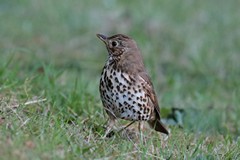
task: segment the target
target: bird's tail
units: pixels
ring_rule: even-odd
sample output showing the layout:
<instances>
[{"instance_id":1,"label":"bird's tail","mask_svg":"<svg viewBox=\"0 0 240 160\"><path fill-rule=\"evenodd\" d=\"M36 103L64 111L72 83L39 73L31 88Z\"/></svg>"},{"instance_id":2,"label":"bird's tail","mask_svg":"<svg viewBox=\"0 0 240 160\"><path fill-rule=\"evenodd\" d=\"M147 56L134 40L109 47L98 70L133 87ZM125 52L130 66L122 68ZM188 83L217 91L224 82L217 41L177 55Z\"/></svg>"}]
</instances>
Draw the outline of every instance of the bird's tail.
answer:
<instances>
[{"instance_id":1,"label":"bird's tail","mask_svg":"<svg viewBox=\"0 0 240 160\"><path fill-rule=\"evenodd\" d=\"M155 129L156 131L161 132L167 135L169 134L169 132L164 125L161 121L159 121L161 120L156 118L155 120L149 121L148 122L151 128Z\"/></svg>"}]
</instances>

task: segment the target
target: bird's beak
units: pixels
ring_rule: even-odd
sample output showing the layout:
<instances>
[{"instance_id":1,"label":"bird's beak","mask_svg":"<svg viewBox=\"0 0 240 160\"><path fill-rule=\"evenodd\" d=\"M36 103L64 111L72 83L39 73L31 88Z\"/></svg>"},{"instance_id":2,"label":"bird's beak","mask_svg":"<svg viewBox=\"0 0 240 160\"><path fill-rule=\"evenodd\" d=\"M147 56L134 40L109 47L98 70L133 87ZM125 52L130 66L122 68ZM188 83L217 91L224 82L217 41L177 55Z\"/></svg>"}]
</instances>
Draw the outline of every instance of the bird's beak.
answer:
<instances>
[{"instance_id":1,"label":"bird's beak","mask_svg":"<svg viewBox=\"0 0 240 160\"><path fill-rule=\"evenodd\" d=\"M107 36L101 34L97 34L97 37L101 40L106 44L107 42Z\"/></svg>"}]
</instances>

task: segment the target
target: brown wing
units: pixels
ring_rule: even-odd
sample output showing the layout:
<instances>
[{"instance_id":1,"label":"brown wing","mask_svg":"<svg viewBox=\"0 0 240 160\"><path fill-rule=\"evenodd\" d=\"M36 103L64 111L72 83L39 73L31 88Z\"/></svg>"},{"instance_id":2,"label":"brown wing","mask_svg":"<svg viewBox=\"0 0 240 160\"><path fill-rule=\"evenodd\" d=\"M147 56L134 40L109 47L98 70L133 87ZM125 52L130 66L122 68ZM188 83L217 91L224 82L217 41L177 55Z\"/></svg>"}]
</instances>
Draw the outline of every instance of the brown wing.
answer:
<instances>
[{"instance_id":1,"label":"brown wing","mask_svg":"<svg viewBox=\"0 0 240 160\"><path fill-rule=\"evenodd\" d=\"M156 111L157 111L157 113L159 116L160 119L160 109L158 103L158 102L153 86L151 81L149 77L146 72L142 72L138 74L140 75L139 76L146 82L144 88L145 91L150 98L154 106Z\"/></svg>"},{"instance_id":2,"label":"brown wing","mask_svg":"<svg viewBox=\"0 0 240 160\"><path fill-rule=\"evenodd\" d=\"M168 135L169 133L165 126L162 123L160 119L160 110L157 99L152 83L149 77L146 72L142 72L138 74L143 80L144 81L146 82L144 86L144 89L147 94L147 97L148 95L151 101L154 106L154 110L156 114L156 118L155 120L151 121L148 122L150 126L156 130L157 131L164 133Z\"/></svg>"}]
</instances>

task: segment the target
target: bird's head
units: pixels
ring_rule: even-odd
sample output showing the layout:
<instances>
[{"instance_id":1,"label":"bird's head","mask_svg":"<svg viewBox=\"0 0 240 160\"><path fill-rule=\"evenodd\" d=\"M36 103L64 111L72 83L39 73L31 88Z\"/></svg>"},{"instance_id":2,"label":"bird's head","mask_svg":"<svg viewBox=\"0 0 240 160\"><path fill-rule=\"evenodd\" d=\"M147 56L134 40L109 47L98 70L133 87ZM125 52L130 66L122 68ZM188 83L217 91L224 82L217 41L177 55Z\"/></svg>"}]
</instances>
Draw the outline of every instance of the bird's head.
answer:
<instances>
[{"instance_id":1,"label":"bird's head","mask_svg":"<svg viewBox=\"0 0 240 160\"><path fill-rule=\"evenodd\" d=\"M123 55L123 58L126 54L131 53L136 53L133 51L137 49L137 47L136 42L131 38L125 35L121 34L119 34L108 37L102 34L97 34L97 37L104 42L108 51L110 57L112 57L114 59L120 60Z\"/></svg>"}]
</instances>

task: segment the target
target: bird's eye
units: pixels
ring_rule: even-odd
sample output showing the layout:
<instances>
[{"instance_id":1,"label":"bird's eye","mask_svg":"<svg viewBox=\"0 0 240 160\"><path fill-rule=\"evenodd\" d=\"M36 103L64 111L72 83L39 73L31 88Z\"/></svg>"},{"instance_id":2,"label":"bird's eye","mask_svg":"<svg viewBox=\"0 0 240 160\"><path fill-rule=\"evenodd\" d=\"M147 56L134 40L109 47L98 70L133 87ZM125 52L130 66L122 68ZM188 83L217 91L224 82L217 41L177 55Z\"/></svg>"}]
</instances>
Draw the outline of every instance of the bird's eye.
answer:
<instances>
[{"instance_id":1,"label":"bird's eye","mask_svg":"<svg viewBox=\"0 0 240 160\"><path fill-rule=\"evenodd\" d=\"M117 41L112 41L112 46L115 47L119 44L118 43Z\"/></svg>"}]
</instances>

